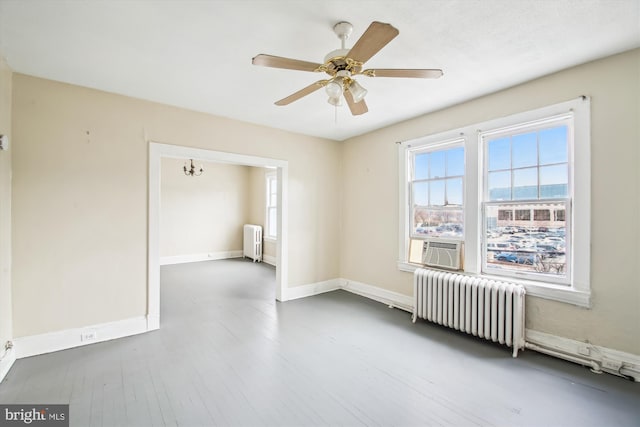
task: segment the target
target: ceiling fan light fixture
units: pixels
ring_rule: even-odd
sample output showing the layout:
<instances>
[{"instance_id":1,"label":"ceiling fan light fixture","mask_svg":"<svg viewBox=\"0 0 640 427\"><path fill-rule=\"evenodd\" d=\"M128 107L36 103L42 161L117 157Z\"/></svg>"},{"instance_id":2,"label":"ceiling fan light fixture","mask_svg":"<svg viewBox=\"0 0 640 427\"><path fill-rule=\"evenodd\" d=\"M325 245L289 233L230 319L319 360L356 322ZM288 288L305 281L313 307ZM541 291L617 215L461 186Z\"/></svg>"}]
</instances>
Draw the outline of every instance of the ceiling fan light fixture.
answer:
<instances>
[{"instance_id":1,"label":"ceiling fan light fixture","mask_svg":"<svg viewBox=\"0 0 640 427\"><path fill-rule=\"evenodd\" d=\"M327 94L330 98L339 98L343 91L342 86L336 79L333 79L325 86L325 90Z\"/></svg>"},{"instance_id":2,"label":"ceiling fan light fixture","mask_svg":"<svg viewBox=\"0 0 640 427\"><path fill-rule=\"evenodd\" d=\"M354 80L353 79L348 88L352 95L355 103L362 101L368 92L367 90Z\"/></svg>"}]
</instances>

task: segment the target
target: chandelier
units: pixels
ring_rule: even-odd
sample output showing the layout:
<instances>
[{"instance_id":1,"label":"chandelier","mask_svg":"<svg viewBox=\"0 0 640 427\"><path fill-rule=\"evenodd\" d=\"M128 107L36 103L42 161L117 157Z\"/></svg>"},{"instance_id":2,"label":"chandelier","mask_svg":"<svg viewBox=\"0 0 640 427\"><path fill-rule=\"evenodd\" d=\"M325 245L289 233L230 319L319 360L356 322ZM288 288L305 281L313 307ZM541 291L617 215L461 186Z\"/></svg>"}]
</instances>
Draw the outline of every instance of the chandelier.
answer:
<instances>
[{"instance_id":1,"label":"chandelier","mask_svg":"<svg viewBox=\"0 0 640 427\"><path fill-rule=\"evenodd\" d=\"M199 176L203 173L203 169L202 164L197 170L195 167L193 161L193 159L190 159L190 168L187 168L187 164L185 163L183 167L184 174L187 176Z\"/></svg>"}]
</instances>

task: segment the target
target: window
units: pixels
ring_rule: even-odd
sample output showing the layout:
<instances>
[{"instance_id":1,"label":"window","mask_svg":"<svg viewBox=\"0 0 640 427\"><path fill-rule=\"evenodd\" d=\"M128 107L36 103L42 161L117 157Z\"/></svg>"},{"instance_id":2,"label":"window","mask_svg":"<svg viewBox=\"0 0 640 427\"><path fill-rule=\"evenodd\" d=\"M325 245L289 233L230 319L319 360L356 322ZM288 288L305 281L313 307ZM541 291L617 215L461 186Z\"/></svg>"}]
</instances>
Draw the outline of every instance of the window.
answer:
<instances>
[{"instance_id":1,"label":"window","mask_svg":"<svg viewBox=\"0 0 640 427\"><path fill-rule=\"evenodd\" d=\"M498 210L498 220L505 221L509 221L513 220L513 210L509 210L502 209Z\"/></svg>"},{"instance_id":2,"label":"window","mask_svg":"<svg viewBox=\"0 0 640 427\"><path fill-rule=\"evenodd\" d=\"M590 304L589 268L590 262L589 236L590 230L590 101L586 96L578 99L405 142L400 144L400 211L399 268L411 272L420 262L419 251L425 238L452 238L464 241L464 273L523 283L529 294L585 306Z\"/></svg>"},{"instance_id":3,"label":"window","mask_svg":"<svg viewBox=\"0 0 640 427\"><path fill-rule=\"evenodd\" d=\"M534 212L534 221L550 221L551 217L551 211L548 209L535 209Z\"/></svg>"},{"instance_id":4,"label":"window","mask_svg":"<svg viewBox=\"0 0 640 427\"><path fill-rule=\"evenodd\" d=\"M457 141L446 145L446 149L437 144L434 148L427 147L411 152L411 176L410 180L411 194L412 217L411 236L452 237L456 239L461 239L463 235L463 186L464 164L464 149L460 145L461 141Z\"/></svg>"},{"instance_id":5,"label":"window","mask_svg":"<svg viewBox=\"0 0 640 427\"><path fill-rule=\"evenodd\" d=\"M411 212L410 227L410 256L411 262L420 262L422 255L422 244L424 238L443 238L461 240L464 234L463 189L464 161L464 149L462 145L462 140L457 140L437 143L419 147L409 152L409 179Z\"/></svg>"},{"instance_id":6,"label":"window","mask_svg":"<svg viewBox=\"0 0 640 427\"><path fill-rule=\"evenodd\" d=\"M266 190L266 208L265 231L265 238L270 239L277 239L277 176L276 172L269 172L265 174Z\"/></svg>"},{"instance_id":7,"label":"window","mask_svg":"<svg viewBox=\"0 0 640 427\"><path fill-rule=\"evenodd\" d=\"M483 210L485 229L482 237L483 257L482 271L491 274L542 280L552 283L568 283L571 260L566 239L567 231L566 222L551 221L551 211L566 210L570 204L571 196L569 186L569 150L572 135L573 115L566 114L555 117L548 117L536 122L521 124L495 131L480 132L479 138L484 154L483 178L485 185L483 200ZM514 220L497 220L494 211L505 203L514 208ZM491 249L494 243L511 242L513 248L507 253Z\"/></svg>"}]
</instances>

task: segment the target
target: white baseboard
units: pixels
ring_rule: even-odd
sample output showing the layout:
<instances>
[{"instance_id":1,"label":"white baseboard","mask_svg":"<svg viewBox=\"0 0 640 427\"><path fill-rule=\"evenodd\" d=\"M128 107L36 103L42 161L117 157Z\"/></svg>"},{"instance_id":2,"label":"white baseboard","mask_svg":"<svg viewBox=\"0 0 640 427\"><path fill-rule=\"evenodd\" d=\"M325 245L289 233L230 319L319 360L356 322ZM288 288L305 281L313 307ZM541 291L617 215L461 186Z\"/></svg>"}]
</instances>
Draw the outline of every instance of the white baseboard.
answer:
<instances>
[{"instance_id":1,"label":"white baseboard","mask_svg":"<svg viewBox=\"0 0 640 427\"><path fill-rule=\"evenodd\" d=\"M16 359L16 357L14 349L9 349L5 354L2 360L0 360L0 383L2 382L9 371L13 365Z\"/></svg>"},{"instance_id":2,"label":"white baseboard","mask_svg":"<svg viewBox=\"0 0 640 427\"><path fill-rule=\"evenodd\" d=\"M388 305L402 309L409 312L413 311L413 304L412 297L356 281L340 278L316 283L288 288L285 289L285 296L284 301L313 296L323 293L341 289L345 290L358 295L363 296Z\"/></svg>"},{"instance_id":3,"label":"white baseboard","mask_svg":"<svg viewBox=\"0 0 640 427\"><path fill-rule=\"evenodd\" d=\"M147 318L144 316L112 322L36 335L14 338L14 344L15 356L17 359L26 357L53 352L115 339L147 332Z\"/></svg>"},{"instance_id":4,"label":"white baseboard","mask_svg":"<svg viewBox=\"0 0 640 427\"><path fill-rule=\"evenodd\" d=\"M160 257L160 265L168 265L203 261L236 258L243 257L243 250L233 250L231 251L225 251L209 253L188 254L182 255Z\"/></svg>"},{"instance_id":5,"label":"white baseboard","mask_svg":"<svg viewBox=\"0 0 640 427\"><path fill-rule=\"evenodd\" d=\"M262 261L267 264L269 264L273 266L276 266L276 257L269 255L264 255L263 253L263 257Z\"/></svg>"},{"instance_id":6,"label":"white baseboard","mask_svg":"<svg viewBox=\"0 0 640 427\"><path fill-rule=\"evenodd\" d=\"M331 280L293 287L284 289L285 293L283 297L282 301L287 301L312 296L340 289L340 279L333 279Z\"/></svg>"},{"instance_id":7,"label":"white baseboard","mask_svg":"<svg viewBox=\"0 0 640 427\"><path fill-rule=\"evenodd\" d=\"M149 315L149 313L146 317L147 327L147 331L159 330L160 326L160 321L159 314L153 315Z\"/></svg>"},{"instance_id":8,"label":"white baseboard","mask_svg":"<svg viewBox=\"0 0 640 427\"><path fill-rule=\"evenodd\" d=\"M636 382L640 382L640 356L608 348L553 335L529 329L525 329L526 342L552 351L558 354L552 354L562 359L564 355L568 356L567 360L580 363L597 367L602 371L626 377L632 377Z\"/></svg>"},{"instance_id":9,"label":"white baseboard","mask_svg":"<svg viewBox=\"0 0 640 427\"><path fill-rule=\"evenodd\" d=\"M413 298L409 296L363 283L347 279L341 279L341 288L345 290L374 300L409 312L413 312Z\"/></svg>"}]
</instances>

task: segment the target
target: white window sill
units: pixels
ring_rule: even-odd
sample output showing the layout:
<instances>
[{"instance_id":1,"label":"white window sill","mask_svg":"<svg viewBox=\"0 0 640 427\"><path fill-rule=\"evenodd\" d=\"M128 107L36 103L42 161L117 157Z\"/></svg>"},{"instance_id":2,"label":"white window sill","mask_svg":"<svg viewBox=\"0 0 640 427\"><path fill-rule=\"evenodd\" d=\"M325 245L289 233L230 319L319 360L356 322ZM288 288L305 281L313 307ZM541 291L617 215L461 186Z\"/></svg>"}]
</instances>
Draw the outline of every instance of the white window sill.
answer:
<instances>
[{"instance_id":1,"label":"white window sill","mask_svg":"<svg viewBox=\"0 0 640 427\"><path fill-rule=\"evenodd\" d=\"M472 276L477 276L497 280L507 281L523 285L528 295L575 305L586 308L591 308L590 292L579 290L566 286L550 284L544 284L528 281L502 277L486 275L480 275L461 271L456 273ZM398 261L397 266L400 271L412 273L418 268L422 268L423 266L402 261Z\"/></svg>"},{"instance_id":2,"label":"white window sill","mask_svg":"<svg viewBox=\"0 0 640 427\"><path fill-rule=\"evenodd\" d=\"M277 238L269 237L264 236L263 238L264 242L273 243L277 243Z\"/></svg>"}]
</instances>

